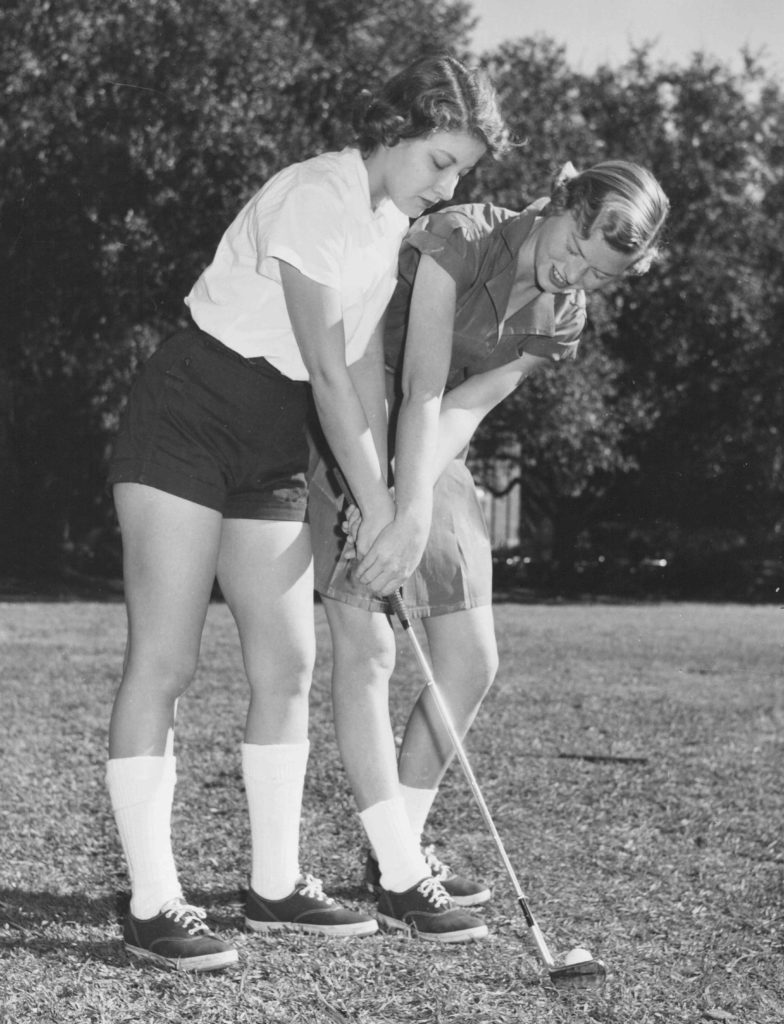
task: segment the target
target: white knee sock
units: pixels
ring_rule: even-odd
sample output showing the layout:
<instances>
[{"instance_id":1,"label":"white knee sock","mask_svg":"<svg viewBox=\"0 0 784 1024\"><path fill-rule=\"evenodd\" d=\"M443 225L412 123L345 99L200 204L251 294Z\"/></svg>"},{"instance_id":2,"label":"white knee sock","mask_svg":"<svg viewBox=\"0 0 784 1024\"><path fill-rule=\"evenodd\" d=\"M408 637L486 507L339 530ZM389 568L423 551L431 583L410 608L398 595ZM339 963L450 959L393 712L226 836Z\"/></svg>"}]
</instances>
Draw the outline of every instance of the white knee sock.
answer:
<instances>
[{"instance_id":1,"label":"white knee sock","mask_svg":"<svg viewBox=\"0 0 784 1024\"><path fill-rule=\"evenodd\" d=\"M423 789L410 787L400 783L400 789L410 824L419 843L422 844L422 834L429 814L438 792L438 788L430 789Z\"/></svg>"},{"instance_id":2,"label":"white knee sock","mask_svg":"<svg viewBox=\"0 0 784 1024\"><path fill-rule=\"evenodd\" d=\"M259 745L243 743L242 748L242 769L249 809L252 851L251 886L256 893L267 899L282 899L292 892L300 875L299 858L299 841L302 800L309 745L308 741L297 744Z\"/></svg>"},{"instance_id":3,"label":"white knee sock","mask_svg":"<svg viewBox=\"0 0 784 1024\"><path fill-rule=\"evenodd\" d=\"M421 853L418 837L411 827L402 797L391 799L373 805L358 814L379 863L382 888L398 892L405 891L429 875L430 871Z\"/></svg>"},{"instance_id":4,"label":"white knee sock","mask_svg":"<svg viewBox=\"0 0 784 1024\"><path fill-rule=\"evenodd\" d=\"M142 756L108 760L107 764L106 781L129 873L132 891L130 911L137 918L146 919L156 916L164 904L170 900L182 897L171 845L171 812L176 779L176 760L173 756L161 757Z\"/></svg>"}]
</instances>

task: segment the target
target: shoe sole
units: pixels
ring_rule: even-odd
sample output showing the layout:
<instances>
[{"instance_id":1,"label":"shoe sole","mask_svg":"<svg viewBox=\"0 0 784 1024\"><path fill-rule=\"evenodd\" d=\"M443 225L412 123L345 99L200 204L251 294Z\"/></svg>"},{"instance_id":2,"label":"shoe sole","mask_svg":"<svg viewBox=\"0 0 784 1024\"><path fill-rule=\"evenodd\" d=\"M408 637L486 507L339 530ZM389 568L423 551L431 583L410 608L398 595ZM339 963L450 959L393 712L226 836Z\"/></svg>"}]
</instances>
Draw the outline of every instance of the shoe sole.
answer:
<instances>
[{"instance_id":1,"label":"shoe sole","mask_svg":"<svg viewBox=\"0 0 784 1024\"><path fill-rule=\"evenodd\" d=\"M428 932L419 930L415 925L382 914L378 914L379 920L387 929L404 931L414 938L441 943L456 943L478 941L488 936L488 925L479 925L471 928L448 932Z\"/></svg>"},{"instance_id":2,"label":"shoe sole","mask_svg":"<svg viewBox=\"0 0 784 1024\"><path fill-rule=\"evenodd\" d=\"M125 950L131 956L167 969L185 972L194 972L218 970L226 968L238 962L238 954L236 950L232 949L217 953L173 959L162 956L140 947L136 947L125 943Z\"/></svg>"},{"instance_id":3,"label":"shoe sole","mask_svg":"<svg viewBox=\"0 0 784 1024\"><path fill-rule=\"evenodd\" d=\"M464 896L451 895L450 898L453 904L457 906L466 907L478 906L487 904L492 899L492 892L488 888L477 893Z\"/></svg>"},{"instance_id":4,"label":"shoe sole","mask_svg":"<svg viewBox=\"0 0 784 1024\"><path fill-rule=\"evenodd\" d=\"M489 902L492 897L492 892L488 889L484 889L477 893L469 895L461 896L450 895L451 902L456 906L466 908L483 905ZM366 886L367 891L378 898L380 894L380 887L368 882Z\"/></svg>"},{"instance_id":5,"label":"shoe sole","mask_svg":"<svg viewBox=\"0 0 784 1024\"><path fill-rule=\"evenodd\" d=\"M315 934L333 937L365 936L375 934L378 930L378 922L372 919L367 921L340 925L320 925L303 923L281 922L268 922L245 918L246 928L254 932L263 933L276 931Z\"/></svg>"}]
</instances>

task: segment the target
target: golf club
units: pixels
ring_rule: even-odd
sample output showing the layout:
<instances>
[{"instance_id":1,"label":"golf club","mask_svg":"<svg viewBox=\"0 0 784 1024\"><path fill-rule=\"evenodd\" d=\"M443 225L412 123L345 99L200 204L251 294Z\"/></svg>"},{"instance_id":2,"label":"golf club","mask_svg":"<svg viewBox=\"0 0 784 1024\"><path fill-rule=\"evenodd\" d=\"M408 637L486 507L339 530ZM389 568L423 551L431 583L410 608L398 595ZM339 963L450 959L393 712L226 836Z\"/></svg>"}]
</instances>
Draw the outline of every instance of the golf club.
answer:
<instances>
[{"instance_id":1,"label":"golf club","mask_svg":"<svg viewBox=\"0 0 784 1024\"><path fill-rule=\"evenodd\" d=\"M539 926L534 917L477 781L461 740L454 726L433 675L431 668L412 626L402 595L399 591L387 598L409 640L425 679L426 685L445 727L472 792L490 832L514 889L516 897L537 950L550 975L551 980L557 988L599 987L605 982L606 968L602 961L593 957L588 950L576 948L557 958L552 955Z\"/></svg>"},{"instance_id":2,"label":"golf club","mask_svg":"<svg viewBox=\"0 0 784 1024\"><path fill-rule=\"evenodd\" d=\"M434 678L431 668L412 626L402 592L399 590L387 598L409 641L426 683L426 689L431 695L483 818L490 832L512 885L519 905L538 953L549 973L551 981L556 988L602 987L606 978L606 965L587 950L577 947L556 958L551 953L539 926L534 917L477 781L460 738ZM347 499L353 501L351 492L339 468L333 467L334 474L340 488Z\"/></svg>"}]
</instances>

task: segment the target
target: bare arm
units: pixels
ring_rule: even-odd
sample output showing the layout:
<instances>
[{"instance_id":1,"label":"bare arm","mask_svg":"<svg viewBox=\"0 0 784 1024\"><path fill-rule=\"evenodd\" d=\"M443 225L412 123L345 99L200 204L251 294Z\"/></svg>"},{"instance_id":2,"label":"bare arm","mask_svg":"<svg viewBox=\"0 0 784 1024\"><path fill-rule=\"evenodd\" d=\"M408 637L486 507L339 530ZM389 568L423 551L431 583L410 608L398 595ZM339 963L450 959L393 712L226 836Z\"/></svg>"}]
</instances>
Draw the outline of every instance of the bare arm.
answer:
<instances>
[{"instance_id":1,"label":"bare arm","mask_svg":"<svg viewBox=\"0 0 784 1024\"><path fill-rule=\"evenodd\" d=\"M451 361L456 300L456 283L431 257L423 256L418 269L410 309L402 381L402 398L398 418L395 449L395 472L396 516L403 521L424 520L426 540L432 509L432 464L438 449L442 401Z\"/></svg>"},{"instance_id":2,"label":"bare arm","mask_svg":"<svg viewBox=\"0 0 784 1024\"><path fill-rule=\"evenodd\" d=\"M445 395L441 403L436 446L431 458L423 466L430 478L429 484L431 497L428 509L428 530L432 508L432 490L436 482L451 461L464 451L484 417L518 387L523 380L549 360L542 357L525 354L514 362L472 377ZM378 536L378 544L382 543L393 534L398 519ZM425 534L423 548L428 538Z\"/></svg>"},{"instance_id":3,"label":"bare arm","mask_svg":"<svg viewBox=\"0 0 784 1024\"><path fill-rule=\"evenodd\" d=\"M484 417L514 391L522 381L547 362L546 358L525 353L515 361L469 378L446 395L442 403L439 427L437 452L431 464L431 487L452 459L458 456L467 446Z\"/></svg>"},{"instance_id":4,"label":"bare arm","mask_svg":"<svg viewBox=\"0 0 784 1024\"><path fill-rule=\"evenodd\" d=\"M366 550L375 537L394 516L394 505L387 488L383 463L380 459L367 414L346 364L345 343L340 296L336 291L316 283L288 264L280 263L281 277L291 324L310 378L316 408L325 437L349 484L362 514L362 523L357 540L358 551Z\"/></svg>"},{"instance_id":5,"label":"bare arm","mask_svg":"<svg viewBox=\"0 0 784 1024\"><path fill-rule=\"evenodd\" d=\"M432 512L433 473L432 466L437 454L441 403L451 358L456 292L454 280L431 258L425 255L420 260L410 306L402 380L403 395L398 416L395 453L395 520L379 534L370 550L357 566L357 577L379 593L390 593L399 587L415 570L421 559L429 532Z\"/></svg>"},{"instance_id":6,"label":"bare arm","mask_svg":"<svg viewBox=\"0 0 784 1024\"><path fill-rule=\"evenodd\" d=\"M383 320L376 328L364 355L348 367L348 371L366 417L385 481L388 462L388 417L386 399L384 358L383 353Z\"/></svg>"}]
</instances>

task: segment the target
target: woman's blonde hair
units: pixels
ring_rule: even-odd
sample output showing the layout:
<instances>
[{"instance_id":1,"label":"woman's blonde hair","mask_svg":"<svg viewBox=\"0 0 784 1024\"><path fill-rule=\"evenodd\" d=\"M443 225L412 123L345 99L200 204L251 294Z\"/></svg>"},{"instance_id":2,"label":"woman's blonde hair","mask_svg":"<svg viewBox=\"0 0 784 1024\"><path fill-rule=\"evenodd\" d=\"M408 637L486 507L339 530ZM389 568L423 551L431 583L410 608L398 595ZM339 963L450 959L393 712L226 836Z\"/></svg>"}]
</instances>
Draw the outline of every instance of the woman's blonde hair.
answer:
<instances>
[{"instance_id":1,"label":"woman's blonde hair","mask_svg":"<svg viewBox=\"0 0 784 1024\"><path fill-rule=\"evenodd\" d=\"M617 251L631 255L639 254L631 268L632 273L643 274L660 255L658 244L669 210L669 201L655 177L642 166L626 161L612 160L597 164L582 172L577 172L568 164L554 181L548 215L570 211L576 219L581 235L586 238L595 230L599 230L607 244Z\"/></svg>"}]
</instances>

